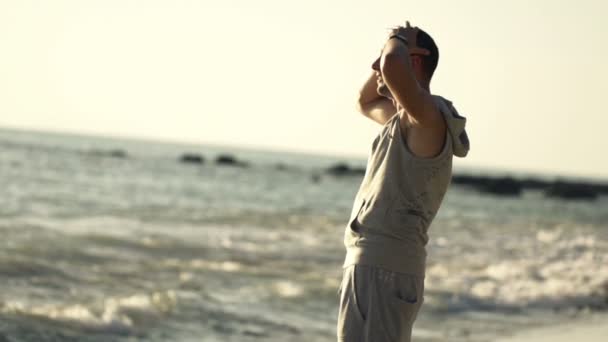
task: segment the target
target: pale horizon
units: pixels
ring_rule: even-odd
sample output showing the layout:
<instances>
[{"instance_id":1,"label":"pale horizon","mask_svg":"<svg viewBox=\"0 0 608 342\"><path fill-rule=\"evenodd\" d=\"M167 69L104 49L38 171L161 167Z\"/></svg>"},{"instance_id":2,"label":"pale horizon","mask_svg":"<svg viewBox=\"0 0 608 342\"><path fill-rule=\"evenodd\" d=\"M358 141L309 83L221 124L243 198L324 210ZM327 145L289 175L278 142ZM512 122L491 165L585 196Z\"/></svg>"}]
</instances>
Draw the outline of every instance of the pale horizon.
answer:
<instances>
[{"instance_id":1,"label":"pale horizon","mask_svg":"<svg viewBox=\"0 0 608 342\"><path fill-rule=\"evenodd\" d=\"M506 3L495 1L431 1L409 5L401 1L361 2L336 1L329 4L318 0L301 3L233 0L228 2L162 1L56 1L50 4L33 1L5 1L0 4L0 128L51 131L283 151L364 158L380 126L355 112L356 95L385 39L386 28L409 20L432 35L440 48L440 61L430 90L451 100L466 120L472 150L465 159L454 157L455 168L476 168L598 178L608 178L607 143L603 141L603 131L608 125L601 94L608 76L606 36L608 25L602 18L608 6L600 1L580 1L575 4L544 0L532 3L519 0Z\"/></svg>"},{"instance_id":2,"label":"pale horizon","mask_svg":"<svg viewBox=\"0 0 608 342\"><path fill-rule=\"evenodd\" d=\"M204 150L193 150L189 148L193 146L210 147L216 150L222 150L222 154L237 154L241 151L248 151L287 154L293 154L334 158L344 158L343 162L352 167L360 167L361 165L351 163L354 158L365 162L368 156L364 154L353 154L336 152L300 150L296 149L282 149L276 146L234 145L222 143L161 138L142 136L107 134L100 132L89 133L80 131L76 132L61 130L43 129L0 126L0 130L28 133L54 134L68 136L88 137L106 139L124 140L138 142L148 142L166 144L184 145L184 153L195 153L207 158L217 156ZM517 169L501 167L496 167L489 165L476 165L469 163L455 163L454 175L495 176L504 176L518 178L536 177L574 181L581 180L602 183L608 181L606 176L592 174L578 174L527 169ZM128 155L129 149L120 145L116 145L116 149L123 149ZM275 162L281 163L280 159Z\"/></svg>"}]
</instances>

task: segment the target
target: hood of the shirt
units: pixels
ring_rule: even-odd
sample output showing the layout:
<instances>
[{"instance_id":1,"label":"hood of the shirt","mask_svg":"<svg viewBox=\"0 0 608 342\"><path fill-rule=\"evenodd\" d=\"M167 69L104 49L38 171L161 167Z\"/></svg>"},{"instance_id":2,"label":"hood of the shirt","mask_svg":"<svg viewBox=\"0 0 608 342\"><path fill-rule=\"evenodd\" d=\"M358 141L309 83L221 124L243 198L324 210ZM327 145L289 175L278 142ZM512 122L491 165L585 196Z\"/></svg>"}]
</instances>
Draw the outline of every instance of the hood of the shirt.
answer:
<instances>
[{"instance_id":1,"label":"hood of the shirt","mask_svg":"<svg viewBox=\"0 0 608 342\"><path fill-rule=\"evenodd\" d=\"M466 122L466 118L460 115L452 104L452 102L438 95L432 95L441 112L444 116L446 120L448 130L452 139L453 154L459 157L465 157L470 149L469 139L465 128Z\"/></svg>"}]
</instances>

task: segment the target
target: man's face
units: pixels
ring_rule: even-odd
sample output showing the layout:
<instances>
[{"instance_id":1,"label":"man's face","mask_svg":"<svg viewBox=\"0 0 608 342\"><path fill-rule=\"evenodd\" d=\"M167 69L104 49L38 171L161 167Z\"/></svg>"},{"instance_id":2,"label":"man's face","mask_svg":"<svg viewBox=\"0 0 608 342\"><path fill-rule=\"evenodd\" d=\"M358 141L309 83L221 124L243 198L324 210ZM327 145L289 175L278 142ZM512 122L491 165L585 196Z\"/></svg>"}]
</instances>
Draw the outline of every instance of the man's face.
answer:
<instances>
[{"instance_id":1,"label":"man's face","mask_svg":"<svg viewBox=\"0 0 608 342\"><path fill-rule=\"evenodd\" d=\"M384 82L382 78L382 75L380 69L380 57L378 57L374 62L372 65L372 69L375 71L377 79L377 93L382 96L392 99L392 95L390 91Z\"/></svg>"},{"instance_id":2,"label":"man's face","mask_svg":"<svg viewBox=\"0 0 608 342\"><path fill-rule=\"evenodd\" d=\"M387 86L384 82L380 68L380 56L372 63L372 69L375 71L377 79L377 93L382 96L386 97L392 100L395 100ZM414 54L410 54L409 59L410 57L410 63L412 68L417 75L419 73L415 71L421 70L422 66L422 61L418 55Z\"/></svg>"}]
</instances>

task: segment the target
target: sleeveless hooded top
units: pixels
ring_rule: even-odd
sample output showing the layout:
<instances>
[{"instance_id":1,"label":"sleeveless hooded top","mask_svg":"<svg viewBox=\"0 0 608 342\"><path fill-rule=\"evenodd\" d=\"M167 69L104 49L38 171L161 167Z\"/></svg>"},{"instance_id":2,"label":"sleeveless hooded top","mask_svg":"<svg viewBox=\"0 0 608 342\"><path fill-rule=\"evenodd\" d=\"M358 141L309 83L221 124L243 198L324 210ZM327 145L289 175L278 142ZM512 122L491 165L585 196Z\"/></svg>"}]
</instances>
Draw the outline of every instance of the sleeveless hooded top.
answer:
<instances>
[{"instance_id":1,"label":"sleeveless hooded top","mask_svg":"<svg viewBox=\"0 0 608 342\"><path fill-rule=\"evenodd\" d=\"M464 158L469 150L469 140L465 130L466 118L460 115L449 100L434 94L433 99L446 121L447 126L445 143L440 153L432 158L422 158L411 153L402 134L397 113L388 120L374 140L369 154L365 175L355 198L349 221L346 227L343 241L346 248L346 256L343 264L344 268L353 264L365 264L379 266L393 271L424 276L426 263L426 251L425 247L428 242L428 229L440 206L451 180L453 155Z\"/></svg>"}]
</instances>

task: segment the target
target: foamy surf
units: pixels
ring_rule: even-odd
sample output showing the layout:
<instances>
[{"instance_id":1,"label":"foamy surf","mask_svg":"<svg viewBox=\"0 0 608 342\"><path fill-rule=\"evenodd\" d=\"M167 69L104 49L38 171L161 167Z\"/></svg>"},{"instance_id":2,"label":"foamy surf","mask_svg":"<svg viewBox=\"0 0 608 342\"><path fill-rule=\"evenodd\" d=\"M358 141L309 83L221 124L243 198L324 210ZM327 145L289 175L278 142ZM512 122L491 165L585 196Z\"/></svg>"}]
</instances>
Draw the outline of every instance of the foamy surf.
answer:
<instances>
[{"instance_id":1,"label":"foamy surf","mask_svg":"<svg viewBox=\"0 0 608 342\"><path fill-rule=\"evenodd\" d=\"M166 291L147 294L137 294L125 297L106 297L101 304L95 302L86 304L36 304L17 301L9 301L1 304L0 310L3 314L25 316L46 321L69 325L85 331L110 333L111 334L128 334L135 333L139 326L150 324L156 320L160 320L171 312L177 306L177 298L174 291Z\"/></svg>"},{"instance_id":2,"label":"foamy surf","mask_svg":"<svg viewBox=\"0 0 608 342\"><path fill-rule=\"evenodd\" d=\"M59 341L236 341L334 341L341 267L345 252L342 243L344 228L360 178L327 177L322 171L339 159L239 151L237 159L251 161L250 168L225 168L214 164L186 165L177 161L182 152L202 147L23 133L18 137L0 130L0 181L5 193L0 198L0 340L36 342ZM547 199L532 190L515 199L484 195L456 186L451 188L430 230L425 302L413 333L418 341L482 342L530 328L603 314L607 310L608 198L600 197L596 202L571 202ZM92 150L124 150L129 158L112 158L86 152ZM273 166L278 159L297 166L279 169ZM223 152L206 146L207 153Z\"/></svg>"}]
</instances>

